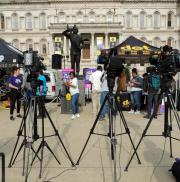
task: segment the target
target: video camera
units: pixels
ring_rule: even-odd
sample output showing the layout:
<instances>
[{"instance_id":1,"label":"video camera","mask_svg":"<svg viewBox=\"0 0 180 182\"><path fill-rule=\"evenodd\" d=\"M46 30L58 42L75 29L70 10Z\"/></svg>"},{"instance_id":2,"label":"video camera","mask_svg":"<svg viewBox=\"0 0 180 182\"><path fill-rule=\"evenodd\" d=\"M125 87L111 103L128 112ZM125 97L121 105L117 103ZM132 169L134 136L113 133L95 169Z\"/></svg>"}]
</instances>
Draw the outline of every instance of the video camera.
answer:
<instances>
[{"instance_id":1,"label":"video camera","mask_svg":"<svg viewBox=\"0 0 180 182\"><path fill-rule=\"evenodd\" d=\"M149 61L152 66L148 67L147 68L147 73L153 74L154 73L159 74L161 77L161 83L164 83L162 84L161 85L161 89L164 90L170 89L172 84L171 84L173 80L173 76L175 76L177 72L180 72L180 55L178 50L173 50L171 46L166 45L162 47L161 50L160 54L152 54L149 59Z\"/></svg>"},{"instance_id":2,"label":"video camera","mask_svg":"<svg viewBox=\"0 0 180 182\"><path fill-rule=\"evenodd\" d=\"M42 83L42 82L37 79L38 78L38 74L40 71L41 70L46 70L46 68L44 64L43 65L42 60L44 60L45 59L39 56L37 51L33 51L33 50L31 47L29 50L24 52L24 65L23 63L25 70L25 71L27 74L27 80L25 80L29 83L33 93L34 96L36 92L36 88L44 83Z\"/></svg>"},{"instance_id":3,"label":"video camera","mask_svg":"<svg viewBox=\"0 0 180 182\"><path fill-rule=\"evenodd\" d=\"M116 48L110 48L112 49L108 49L102 50L100 56L98 58L98 64L103 64L107 71L107 81L109 90L112 94L115 83L115 78L118 77L123 70L124 68L123 64L125 60L125 59L118 57Z\"/></svg>"}]
</instances>

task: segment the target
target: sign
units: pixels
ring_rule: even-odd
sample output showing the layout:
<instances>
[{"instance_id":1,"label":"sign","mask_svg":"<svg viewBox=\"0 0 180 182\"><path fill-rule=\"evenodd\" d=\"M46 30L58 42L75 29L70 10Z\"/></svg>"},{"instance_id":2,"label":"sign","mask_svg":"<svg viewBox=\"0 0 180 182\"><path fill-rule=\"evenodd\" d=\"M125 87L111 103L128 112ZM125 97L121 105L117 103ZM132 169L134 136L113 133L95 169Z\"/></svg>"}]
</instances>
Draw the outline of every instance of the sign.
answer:
<instances>
[{"instance_id":1,"label":"sign","mask_svg":"<svg viewBox=\"0 0 180 182\"><path fill-rule=\"evenodd\" d=\"M136 46L126 45L124 46L119 48L119 52L118 50L119 55L124 55L128 54L135 55L139 55L141 53L143 55L149 55L151 52L151 50L149 46L145 45L141 46Z\"/></svg>"},{"instance_id":2,"label":"sign","mask_svg":"<svg viewBox=\"0 0 180 182\"><path fill-rule=\"evenodd\" d=\"M62 69L62 77L64 82L69 82L70 80L70 78L69 73L74 71L74 70L70 68L65 68L67 69Z\"/></svg>"},{"instance_id":3,"label":"sign","mask_svg":"<svg viewBox=\"0 0 180 182\"><path fill-rule=\"evenodd\" d=\"M96 55L99 56L100 54L100 50L104 49L104 38L102 37L97 37L96 41L97 39L97 48Z\"/></svg>"},{"instance_id":4,"label":"sign","mask_svg":"<svg viewBox=\"0 0 180 182\"><path fill-rule=\"evenodd\" d=\"M62 41L61 38L62 37L55 37L55 42L57 43Z\"/></svg>"},{"instance_id":5,"label":"sign","mask_svg":"<svg viewBox=\"0 0 180 182\"><path fill-rule=\"evenodd\" d=\"M3 62L4 58L4 55L0 55L0 62Z\"/></svg>"},{"instance_id":6,"label":"sign","mask_svg":"<svg viewBox=\"0 0 180 182\"><path fill-rule=\"evenodd\" d=\"M110 48L115 47L117 40L117 38L115 37L110 37Z\"/></svg>"},{"instance_id":7,"label":"sign","mask_svg":"<svg viewBox=\"0 0 180 182\"><path fill-rule=\"evenodd\" d=\"M84 81L84 88L91 88L91 84L89 80L91 75L92 75L92 72L93 74L96 70L96 68L85 68L83 69Z\"/></svg>"}]
</instances>

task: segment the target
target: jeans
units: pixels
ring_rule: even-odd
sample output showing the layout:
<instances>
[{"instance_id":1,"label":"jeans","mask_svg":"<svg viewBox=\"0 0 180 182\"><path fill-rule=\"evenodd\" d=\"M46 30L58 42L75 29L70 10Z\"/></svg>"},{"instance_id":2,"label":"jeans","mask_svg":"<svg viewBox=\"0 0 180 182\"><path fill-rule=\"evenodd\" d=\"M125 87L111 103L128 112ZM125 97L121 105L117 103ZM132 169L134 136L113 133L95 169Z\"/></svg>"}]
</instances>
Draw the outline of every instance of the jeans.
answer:
<instances>
[{"instance_id":1,"label":"jeans","mask_svg":"<svg viewBox=\"0 0 180 182\"><path fill-rule=\"evenodd\" d=\"M151 115L152 108L154 108L155 115L157 115L158 109L158 102L159 94L155 93L149 93L148 96L148 115L151 116Z\"/></svg>"},{"instance_id":2,"label":"jeans","mask_svg":"<svg viewBox=\"0 0 180 182\"><path fill-rule=\"evenodd\" d=\"M105 117L105 114L108 113L109 109L108 103L107 100L104 106L100 115L100 117ZM105 98L108 93L108 91L103 91L102 93L101 91L100 100L100 104L102 107L103 102Z\"/></svg>"},{"instance_id":3,"label":"jeans","mask_svg":"<svg viewBox=\"0 0 180 182\"><path fill-rule=\"evenodd\" d=\"M79 93L72 95L72 106L73 114L77 114L78 112L78 105Z\"/></svg>"},{"instance_id":4,"label":"jeans","mask_svg":"<svg viewBox=\"0 0 180 182\"><path fill-rule=\"evenodd\" d=\"M131 94L132 110L133 108L135 110L136 107L136 111L137 110L140 111L141 105L141 101L142 91L132 91Z\"/></svg>"}]
</instances>

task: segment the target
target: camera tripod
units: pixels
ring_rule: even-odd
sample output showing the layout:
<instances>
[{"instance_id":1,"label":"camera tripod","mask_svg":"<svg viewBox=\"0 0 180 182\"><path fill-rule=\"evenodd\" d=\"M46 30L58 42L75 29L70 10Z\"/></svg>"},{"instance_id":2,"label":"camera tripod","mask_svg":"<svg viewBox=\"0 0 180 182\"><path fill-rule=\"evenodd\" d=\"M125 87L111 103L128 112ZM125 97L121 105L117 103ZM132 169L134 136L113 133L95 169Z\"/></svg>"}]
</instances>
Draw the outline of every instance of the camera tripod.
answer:
<instances>
[{"instance_id":1,"label":"camera tripod","mask_svg":"<svg viewBox=\"0 0 180 182\"><path fill-rule=\"evenodd\" d=\"M33 97L28 101L26 97L24 101L23 99L24 111L23 118L18 131L17 136L18 136L13 151L10 162L8 167L12 167L14 164L19 154L23 147L24 145L23 158L23 170L22 175L24 176L25 174L25 181L27 181L28 176L29 156L28 154L27 165L26 164L26 151L28 148L28 153L30 152L30 148L34 154L35 152L35 151L33 147L33 142L39 138L39 136L37 132L37 110L36 99L37 98ZM15 156L15 154L19 140L22 135L24 137L23 141L20 146L16 154ZM32 125L32 136L28 136L27 131L27 129L31 129L30 126L31 123ZM28 123L29 125L27 128L27 118L29 114L29 116L30 122ZM25 172L25 168L26 166L26 170ZM40 160L39 156L38 159Z\"/></svg>"},{"instance_id":2,"label":"camera tripod","mask_svg":"<svg viewBox=\"0 0 180 182\"><path fill-rule=\"evenodd\" d=\"M31 163L31 167L36 157L40 160L40 169L39 178L41 178L42 172L42 166L44 154L44 147L48 147L47 148L59 164L60 164L60 162L55 155L52 150L49 146L45 139L47 137L57 136L66 154L72 165L73 167L74 165L74 164L64 144L61 139L57 129L56 128L48 112L43 104L42 105L42 137L39 137L38 133L37 135L37 122L35 122L34 127L34 133L32 137L32 138L35 142L37 139L41 139L41 141L40 146L39 146L37 151L35 153L35 151L32 147L32 143L34 142L28 143L27 142L28 136L26 136L26 119L30 108L32 107L31 102L28 102L26 109L24 113L24 116L18 132L18 138L15 145L9 166L10 167L13 165L17 157L23 146L24 146L24 155L23 162L25 165L25 152L27 147L31 146L30 148L32 149L35 154L35 155ZM52 127L55 133L54 135L46 136L45 135L44 122L44 118L45 114L49 120ZM34 101L33 100L34 106L33 104L34 110L34 115L35 121L37 121L37 100L35 99L40 99L40 97L32 97L31 100L33 99ZM24 139L15 157L15 159L14 157L15 153L20 136L22 136L23 130L24 132ZM41 149L41 157L38 156L38 154ZM23 168L24 170L24 166L23 164ZM26 171L27 173L29 172L27 171ZM14 158L14 161L13 159Z\"/></svg>"},{"instance_id":3,"label":"camera tripod","mask_svg":"<svg viewBox=\"0 0 180 182\"><path fill-rule=\"evenodd\" d=\"M83 148L76 164L79 165L80 160L92 134L103 136L106 136L110 138L111 146L111 158L113 162L113 182L117 182L116 167L116 149L117 141L116 136L127 134L128 134L130 141L131 144L134 150L138 160L139 164L141 163L138 155L136 151L135 152L135 147L132 139L130 134L130 130L129 129L122 111L121 108L118 103L118 95L109 92L106 96L103 102L99 112L90 131L89 135ZM99 119L99 118L104 106L105 106L106 102L108 103L109 107L109 133L107 134L101 134L94 132L96 125ZM125 129L125 131L124 133L116 134L116 124L114 120L115 115L116 117L116 112L118 109L119 114Z\"/></svg>"},{"instance_id":4,"label":"camera tripod","mask_svg":"<svg viewBox=\"0 0 180 182\"><path fill-rule=\"evenodd\" d=\"M173 157L172 152L172 139L179 141L180 141L180 139L174 137L173 138L171 134L172 130L172 118L171 109L173 112L179 129L180 131L180 118L175 106L175 103L172 94L168 89L160 94L160 96L162 95L165 101L165 105L164 122L164 130L162 134L160 135L146 135L147 132L156 113L156 108L157 110L158 104L155 108L152 115L151 116L148 122L136 147L134 152L131 157L125 169L125 171L127 171L130 164L139 147L145 136L162 136L166 138L168 137L170 142L170 155L171 159Z\"/></svg>"}]
</instances>

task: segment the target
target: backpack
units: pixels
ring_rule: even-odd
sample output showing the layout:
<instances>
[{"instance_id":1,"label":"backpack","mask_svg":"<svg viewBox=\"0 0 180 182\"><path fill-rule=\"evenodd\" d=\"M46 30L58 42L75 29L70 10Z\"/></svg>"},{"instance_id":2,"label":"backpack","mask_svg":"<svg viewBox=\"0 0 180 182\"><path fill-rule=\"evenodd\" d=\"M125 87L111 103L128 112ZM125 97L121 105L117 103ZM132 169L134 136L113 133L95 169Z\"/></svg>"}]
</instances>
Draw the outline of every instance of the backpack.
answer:
<instances>
[{"instance_id":1,"label":"backpack","mask_svg":"<svg viewBox=\"0 0 180 182\"><path fill-rule=\"evenodd\" d=\"M158 90L160 87L161 86L160 75L152 75L151 78L151 82L150 86L155 90Z\"/></svg>"},{"instance_id":2,"label":"backpack","mask_svg":"<svg viewBox=\"0 0 180 182\"><path fill-rule=\"evenodd\" d=\"M172 171L172 173L176 180L176 182L180 182L180 162L179 161L175 161L177 162L173 162L175 163L173 164L171 169L169 170Z\"/></svg>"}]
</instances>

